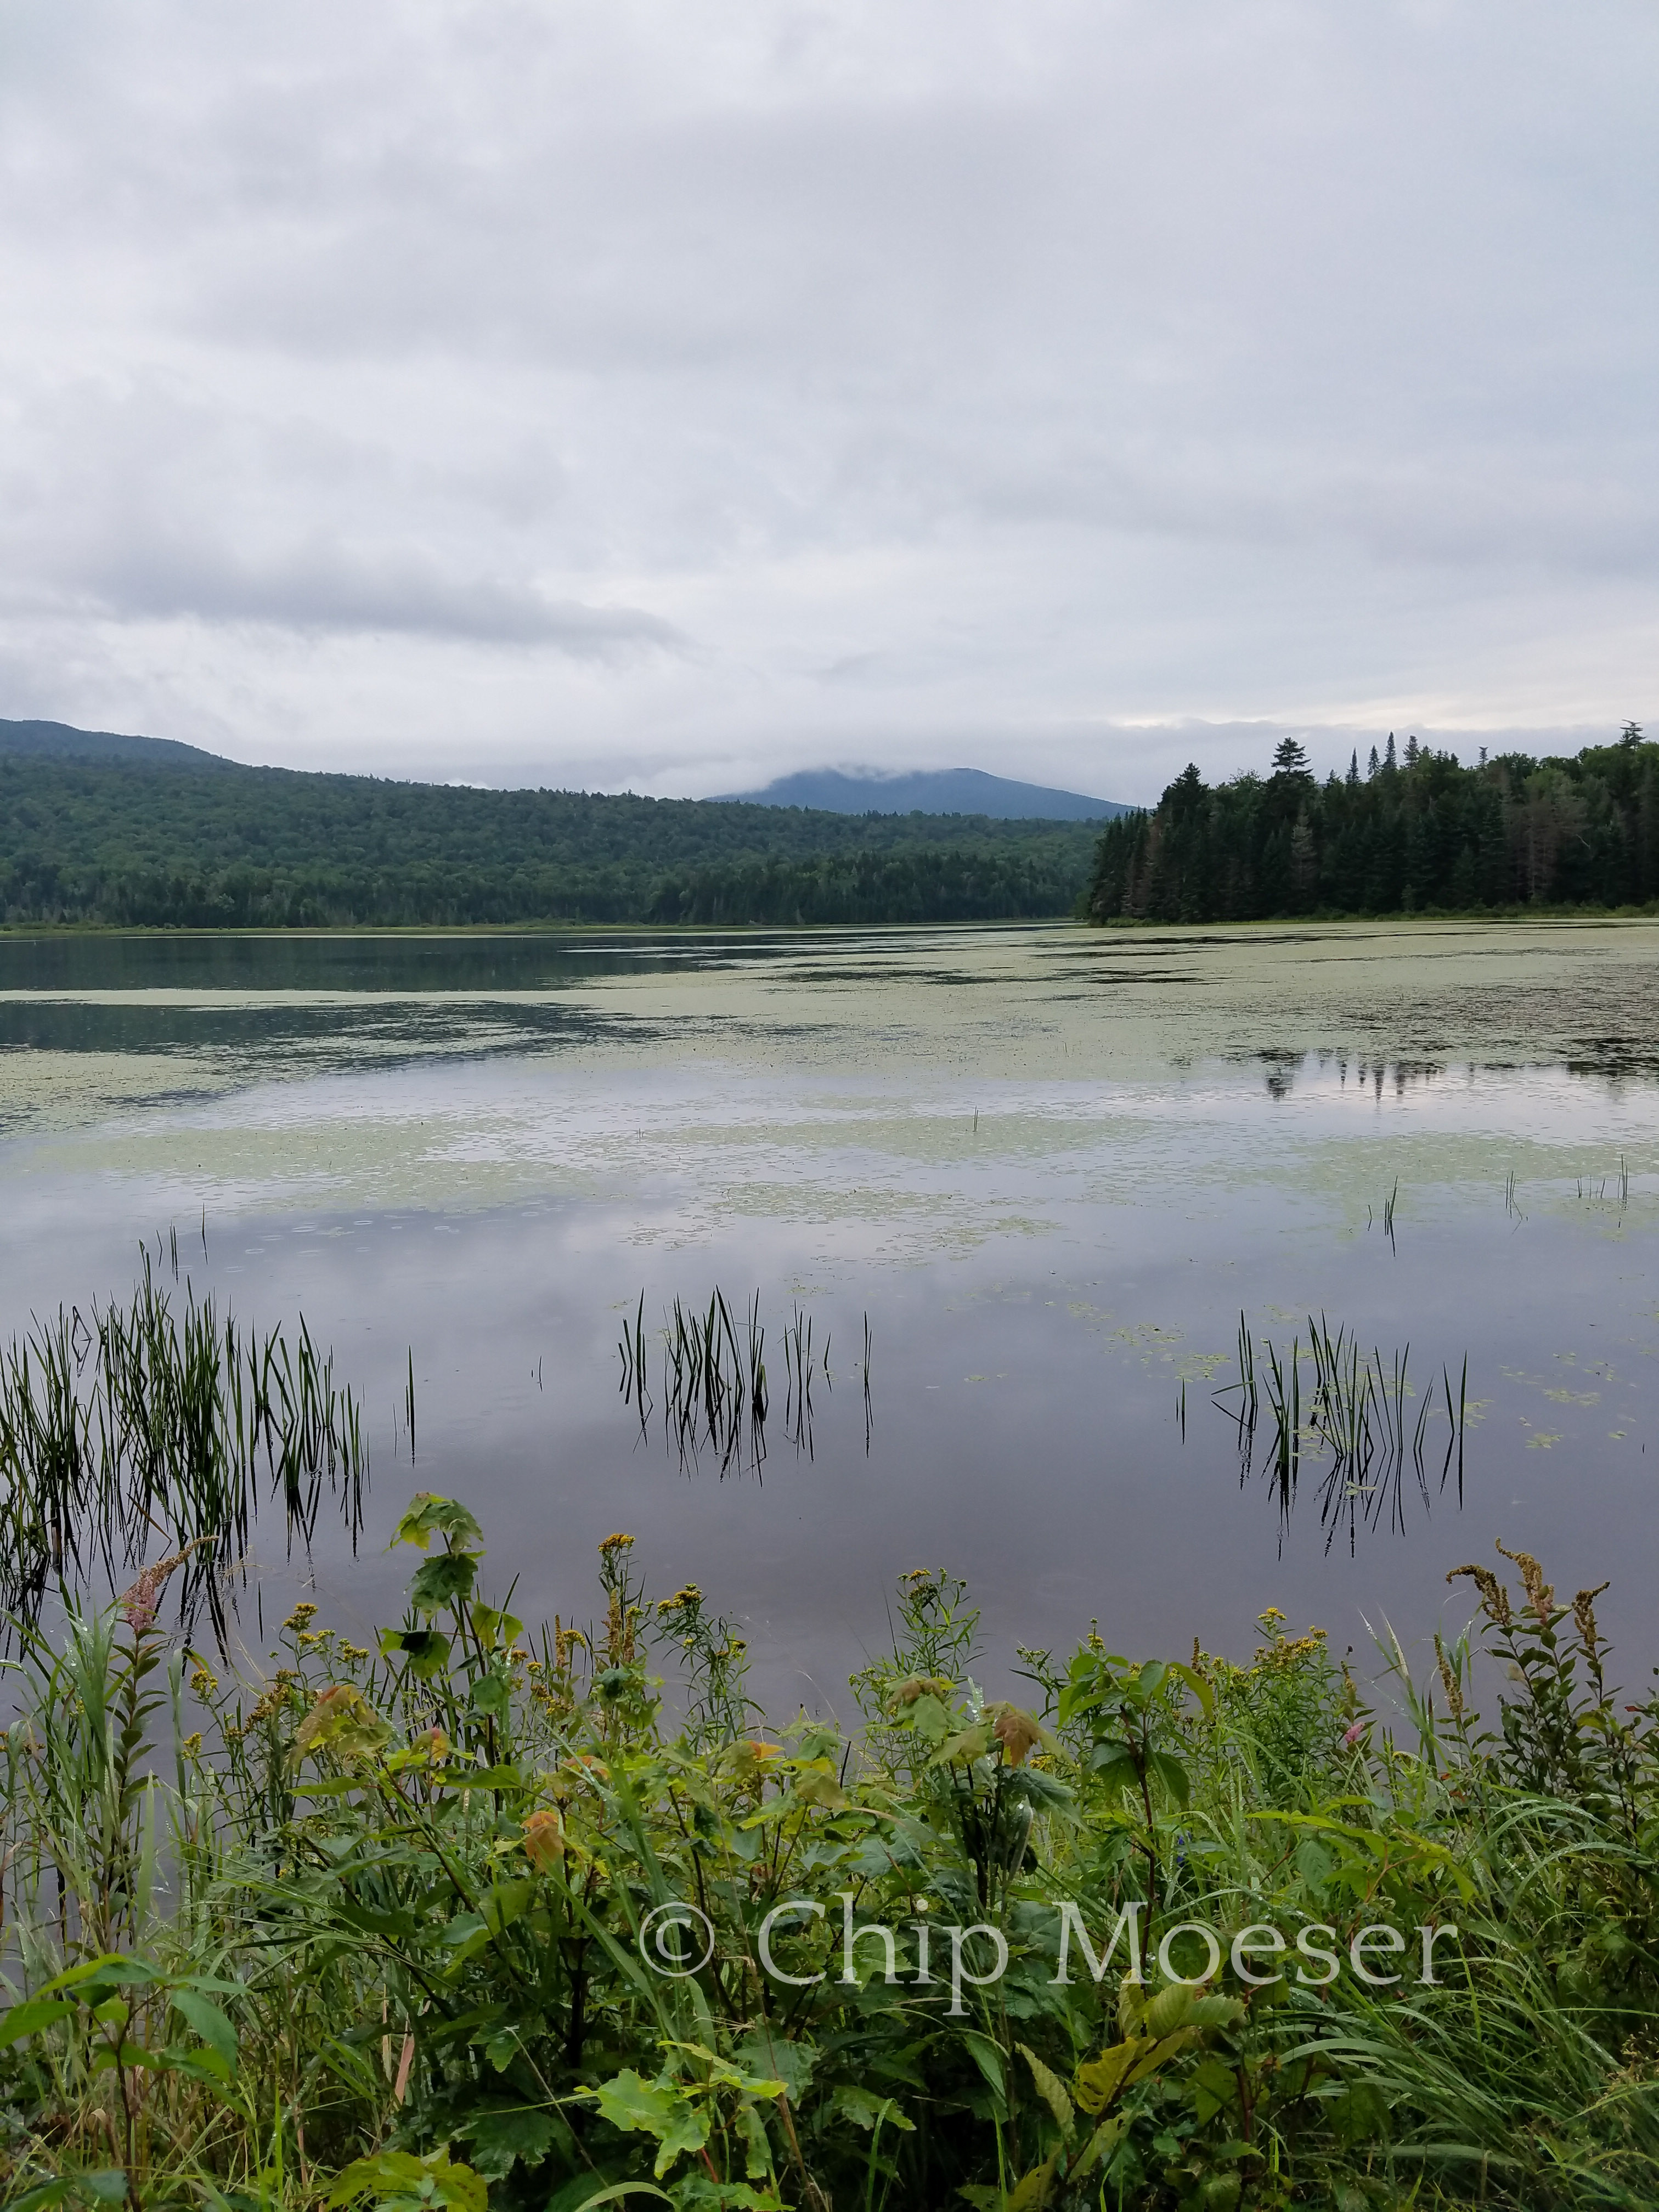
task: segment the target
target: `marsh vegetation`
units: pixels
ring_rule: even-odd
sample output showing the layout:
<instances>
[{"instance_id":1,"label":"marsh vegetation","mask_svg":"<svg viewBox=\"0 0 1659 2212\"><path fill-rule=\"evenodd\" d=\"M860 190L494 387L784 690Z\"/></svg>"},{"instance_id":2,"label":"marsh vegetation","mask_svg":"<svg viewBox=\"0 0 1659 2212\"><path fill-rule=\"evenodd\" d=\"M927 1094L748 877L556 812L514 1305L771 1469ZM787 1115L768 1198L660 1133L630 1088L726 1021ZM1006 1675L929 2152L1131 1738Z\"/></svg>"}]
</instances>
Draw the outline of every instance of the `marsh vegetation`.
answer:
<instances>
[{"instance_id":1,"label":"marsh vegetation","mask_svg":"<svg viewBox=\"0 0 1659 2212\"><path fill-rule=\"evenodd\" d=\"M687 1309L677 1294L653 1340L660 1349L659 1397L652 1392L652 1344L645 1325L644 1293L618 1341L620 1396L637 1418L641 1437L650 1436L653 1414L659 1413L662 1437L684 1471L694 1468L706 1451L720 1473L761 1473L766 1458L768 1416L776 1412L765 1358L766 1332L758 1291L739 1307L740 1322L717 1284L705 1308ZM833 1389L829 1331L815 1339L813 1315L797 1301L780 1334L785 1370L781 1428L799 1453L814 1453L815 1390L822 1395ZM856 1374L861 1384L866 1454L871 1437L871 1334L867 1313L863 1317L862 1355Z\"/></svg>"},{"instance_id":2,"label":"marsh vegetation","mask_svg":"<svg viewBox=\"0 0 1659 2212\"><path fill-rule=\"evenodd\" d=\"M225 1595L240 1570L264 1494L290 1542L310 1543L325 1495L335 1499L354 1545L362 1526L368 1468L360 1404L300 1316L294 1337L281 1327L252 1334L183 1279L176 1231L166 1247L141 1248L142 1278L128 1301L56 1310L0 1351L0 1604L11 1627L34 1624L50 1589L85 1588L99 1576L108 1590L160 1549L179 1558L173 1593L185 1631L204 1605L222 1642Z\"/></svg>"},{"instance_id":3,"label":"marsh vegetation","mask_svg":"<svg viewBox=\"0 0 1659 2212\"><path fill-rule=\"evenodd\" d=\"M1346 1528L1352 1549L1360 1526L1375 1527L1386 1518L1399 1527L1406 1507L1407 1470L1424 1505L1431 1502L1431 1474L1440 1428L1446 1432L1435 1486L1443 1493L1455 1474L1456 1501L1462 1504L1468 1393L1468 1354L1461 1360L1455 1389L1450 1365L1444 1364L1420 1397L1409 1377L1410 1345L1385 1358L1379 1346L1364 1352L1352 1329L1310 1316L1306 1344L1295 1335L1287 1349L1267 1337L1254 1338L1242 1310L1237 1331L1237 1381L1220 1387L1212 1396L1235 1419L1241 1483L1257 1470L1259 1423L1265 1428L1259 1451L1286 1524L1296 1503L1305 1462L1315 1474L1327 1547ZM1304 1395L1304 1364L1312 1370Z\"/></svg>"}]
</instances>

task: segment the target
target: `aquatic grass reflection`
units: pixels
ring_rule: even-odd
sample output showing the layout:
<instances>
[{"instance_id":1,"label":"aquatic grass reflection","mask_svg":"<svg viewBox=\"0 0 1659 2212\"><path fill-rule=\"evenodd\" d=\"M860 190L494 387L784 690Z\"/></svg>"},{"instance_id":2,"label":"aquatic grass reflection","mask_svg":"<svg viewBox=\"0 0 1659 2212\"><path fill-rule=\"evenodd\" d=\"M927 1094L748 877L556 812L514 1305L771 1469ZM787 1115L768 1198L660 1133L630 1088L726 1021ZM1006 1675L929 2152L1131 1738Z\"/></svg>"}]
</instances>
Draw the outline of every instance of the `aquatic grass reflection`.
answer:
<instances>
[{"instance_id":1,"label":"aquatic grass reflection","mask_svg":"<svg viewBox=\"0 0 1659 2212\"><path fill-rule=\"evenodd\" d=\"M222 1647L227 1632L223 1589L244 1560L258 1507L260 1480L282 1510L289 1543L311 1544L325 1491L337 1498L354 1548L362 1526L369 1464L358 1400L334 1379L332 1354L320 1352L301 1315L295 1344L279 1325L262 1337L245 1331L185 1277L182 1306L157 1279L164 1250L158 1237L155 1255L141 1247L143 1274L129 1304L58 1310L0 1352L0 1607L12 1627L36 1621L48 1589L100 1573L111 1586L158 1550L178 1556L180 1622L191 1624L204 1602ZM176 1233L167 1248L176 1287L180 1270Z\"/></svg>"},{"instance_id":2,"label":"aquatic grass reflection","mask_svg":"<svg viewBox=\"0 0 1659 2212\"><path fill-rule=\"evenodd\" d=\"M742 1323L734 1319L732 1305L717 1284L706 1307L688 1308L677 1294L660 1329L663 1432L684 1469L693 1467L706 1450L717 1461L720 1471L760 1473L767 1454L766 1425L772 1408L759 1291L742 1308ZM814 1455L814 1385L832 1388L829 1335L816 1344L812 1316L797 1302L782 1332L786 1376L785 1427L798 1452ZM651 1342L644 1326L644 1292L618 1339L619 1395L638 1419L641 1437L649 1434L657 1404L650 1386ZM867 1455L872 1434L871 1330L865 1314L860 1366Z\"/></svg>"},{"instance_id":3,"label":"aquatic grass reflection","mask_svg":"<svg viewBox=\"0 0 1659 2212\"><path fill-rule=\"evenodd\" d=\"M664 1438L676 1448L683 1468L696 1462L705 1448L717 1456L720 1473L748 1471L758 1474L766 1455L765 1425L770 1403L758 1291L747 1304L740 1330L724 1292L715 1285L706 1309L687 1309L677 1294L662 1330ZM648 1382L648 1344L643 1320L643 1291L617 1345L622 1369L618 1394L637 1413L642 1436L648 1433L654 1405Z\"/></svg>"},{"instance_id":4,"label":"aquatic grass reflection","mask_svg":"<svg viewBox=\"0 0 1659 2212\"><path fill-rule=\"evenodd\" d=\"M1408 1465L1425 1508L1431 1504L1430 1425L1443 1419L1448 1436L1437 1483L1443 1494L1455 1471L1457 1498L1462 1504L1468 1404L1468 1358L1465 1353L1455 1395L1447 1364L1412 1413L1418 1395L1408 1376L1409 1344L1386 1362L1380 1347L1363 1352L1352 1330L1309 1316L1307 1345L1295 1335L1287 1351L1264 1336L1258 1346L1241 1310L1237 1355L1239 1379L1212 1394L1216 1404L1234 1397L1241 1484L1249 1480L1258 1462L1258 1430L1264 1402L1273 1429L1262 1456L1285 1526L1297 1500L1304 1460L1318 1464L1320 1516L1328 1549L1345 1526L1352 1552L1359 1524L1377 1527L1386 1514L1395 1528L1402 1528ZM1303 1362L1313 1365L1312 1386L1304 1402Z\"/></svg>"}]
</instances>

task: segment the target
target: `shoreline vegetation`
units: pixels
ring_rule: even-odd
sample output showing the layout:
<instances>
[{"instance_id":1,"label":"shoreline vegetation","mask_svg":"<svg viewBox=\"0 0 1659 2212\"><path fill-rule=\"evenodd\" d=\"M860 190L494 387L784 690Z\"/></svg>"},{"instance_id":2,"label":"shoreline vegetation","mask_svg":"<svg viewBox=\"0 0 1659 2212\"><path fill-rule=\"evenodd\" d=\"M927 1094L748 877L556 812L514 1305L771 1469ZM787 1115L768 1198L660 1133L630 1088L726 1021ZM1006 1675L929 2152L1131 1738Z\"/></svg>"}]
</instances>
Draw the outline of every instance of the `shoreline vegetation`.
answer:
<instances>
[{"instance_id":1,"label":"shoreline vegetation","mask_svg":"<svg viewBox=\"0 0 1659 2212\"><path fill-rule=\"evenodd\" d=\"M1409 738L1319 782L1295 738L1284 739L1267 776L1249 773L1210 787L1191 765L1152 808L1098 823L921 814L860 816L734 802L444 787L240 765L0 752L0 927L276 932L581 927L722 929L844 927L1079 919L1109 927L1352 919L1586 919L1659 914L1659 750L1632 723L1618 742L1560 759L1509 754L1468 767Z\"/></svg>"},{"instance_id":2,"label":"shoreline vegetation","mask_svg":"<svg viewBox=\"0 0 1659 2212\"><path fill-rule=\"evenodd\" d=\"M1399 752L1393 736L1362 765L1356 749L1346 775L1316 781L1297 740L1282 739L1268 776L1247 773L1212 788L1191 764L1150 811L1109 822L1102 832L1085 911L1091 921L1116 925L1405 916L1499 918L1659 911L1659 750L1631 722L1617 743L1549 760L1510 753L1465 769L1452 754L1420 747L1413 736Z\"/></svg>"},{"instance_id":3,"label":"shoreline vegetation","mask_svg":"<svg viewBox=\"0 0 1659 2212\"><path fill-rule=\"evenodd\" d=\"M240 1588L233 1544L255 1474L302 1547L324 1486L355 1500L368 1468L339 1447L359 1426L325 1353L247 1337L206 1304L161 1289L161 1247L134 1303L36 1330L41 1357L10 1356L0 1437L15 1504L6 1541L60 1571L17 1576L0 1767L0 2195L9 2207L215 2212L566 2212L635 2200L714 2212L873 2212L967 2204L985 2212L1273 2212L1276 2207L1648 2207L1659 2197L1659 1698L1615 1687L1591 1589L1560 1600L1524 1551L1453 1570L1477 1615L1418 1678L1391 1630L1360 1674L1269 1607L1245 1664L1205 1652L1137 1661L1099 1632L991 1657L1020 1684L1018 1699L989 1698L972 1595L943 1566L903 1574L890 1605L890 1648L853 1676L847 1717L765 1715L749 1692L744 1638L695 1585L651 1594L629 1533L602 1542L592 1617L526 1626L464 1502L417 1492L392 1538L410 1570L401 1616L356 1646L302 1601L257 1661L227 1615ZM413 1360L400 1434L415 1453ZM1483 1722L1476 1671L1498 1692Z\"/></svg>"},{"instance_id":4,"label":"shoreline vegetation","mask_svg":"<svg viewBox=\"0 0 1659 2212\"><path fill-rule=\"evenodd\" d=\"M1486 1646L1510 1678L1490 1729L1474 1709L1470 1638L1441 1644L1425 1688L1394 1642L1382 1651L1389 1718L1313 1628L1295 1637L1269 1608L1252 1660L1130 1661L1091 1632L1069 1654L1022 1648L1024 1704L984 1698L969 1594L943 1570L899 1580L891 1650L853 1678L858 1721L769 1723L745 1692L744 1640L690 1585L653 1602L622 1532L601 1544L594 1620L526 1629L486 1587L483 1532L459 1502L417 1492L397 1528L414 1565L403 1620L356 1647L299 1603L258 1674L167 1636L159 1618L176 1559L152 1563L112 1606L27 1637L3 1747L7 2010L0 2014L0 2188L17 2212L64 2204L243 2212L351 2205L565 2212L636 2198L686 2208L1195 2208L1650 2205L1658 2187L1655 1699L1630 1707L1610 1683L1591 1590L1560 1603L1528 1554L1511 1553L1522 1592L1472 1563Z\"/></svg>"}]
</instances>

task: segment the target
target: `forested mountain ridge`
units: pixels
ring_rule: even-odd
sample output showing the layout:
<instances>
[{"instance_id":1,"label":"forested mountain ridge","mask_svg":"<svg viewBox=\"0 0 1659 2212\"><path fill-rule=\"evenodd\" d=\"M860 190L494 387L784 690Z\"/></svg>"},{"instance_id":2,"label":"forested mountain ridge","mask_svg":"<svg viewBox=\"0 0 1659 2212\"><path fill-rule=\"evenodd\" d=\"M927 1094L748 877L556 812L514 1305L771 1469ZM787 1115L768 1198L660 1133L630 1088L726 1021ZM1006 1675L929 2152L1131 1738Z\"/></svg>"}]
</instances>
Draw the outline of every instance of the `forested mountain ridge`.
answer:
<instances>
[{"instance_id":1,"label":"forested mountain ridge","mask_svg":"<svg viewBox=\"0 0 1659 2212\"><path fill-rule=\"evenodd\" d=\"M761 789L720 795L726 800L862 814L922 812L968 814L994 818L1103 820L1134 811L1121 804L1058 788L1013 780L971 769L890 773L830 769L799 771L777 778Z\"/></svg>"},{"instance_id":2,"label":"forested mountain ridge","mask_svg":"<svg viewBox=\"0 0 1659 2212\"><path fill-rule=\"evenodd\" d=\"M1269 775L1245 774L1212 788L1190 765L1151 811L1109 823L1100 836L1086 910L1093 921L1206 921L1320 915L1503 911L1528 907L1645 905L1659 900L1659 750L1632 722L1616 744L1585 749L1570 760L1509 754L1468 768L1411 739L1400 757L1391 736L1385 754L1319 783L1294 738L1282 740Z\"/></svg>"},{"instance_id":3,"label":"forested mountain ridge","mask_svg":"<svg viewBox=\"0 0 1659 2212\"><path fill-rule=\"evenodd\" d=\"M858 817L710 801L446 787L224 763L212 774L178 774L133 757L46 757L0 750L0 915L7 922L277 927L568 921L744 923L989 920L1071 913L1086 886L1096 825L928 815Z\"/></svg>"}]
</instances>

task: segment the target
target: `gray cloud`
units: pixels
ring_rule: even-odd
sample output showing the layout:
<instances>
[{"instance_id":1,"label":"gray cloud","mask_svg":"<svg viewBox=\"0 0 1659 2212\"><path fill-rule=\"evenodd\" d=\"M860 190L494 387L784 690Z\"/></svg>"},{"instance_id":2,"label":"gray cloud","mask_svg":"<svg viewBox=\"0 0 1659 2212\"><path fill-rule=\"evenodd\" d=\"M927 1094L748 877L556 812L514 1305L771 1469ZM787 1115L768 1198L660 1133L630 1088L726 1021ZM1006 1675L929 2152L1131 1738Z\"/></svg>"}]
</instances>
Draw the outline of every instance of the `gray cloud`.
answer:
<instances>
[{"instance_id":1,"label":"gray cloud","mask_svg":"<svg viewBox=\"0 0 1659 2212\"><path fill-rule=\"evenodd\" d=\"M1297 0L1174 11L1147 0L919 0L904 9L791 0L737 14L704 0L612 0L604 8L294 6L254 16L179 1L15 2L0 84L0 711L50 713L292 757L464 775L485 757L501 772L718 790L823 758L984 766L1137 797L1176 726L1571 727L1659 716L1653 699L1659 289L1650 239L1659 154L1646 114L1659 23L1640 0L1601 0L1592 26L1534 0L1489 12L1390 0L1361 11Z\"/></svg>"},{"instance_id":2,"label":"gray cloud","mask_svg":"<svg viewBox=\"0 0 1659 2212\"><path fill-rule=\"evenodd\" d=\"M276 561L249 562L224 549L198 545L137 547L114 567L88 566L85 580L94 611L122 619L189 617L204 623L257 623L302 632L329 631L382 635L407 633L487 644L550 645L566 653L605 657L633 648L679 648L684 641L673 626L640 609L553 599L521 583L447 574L438 561L408 546L367 551L321 542L299 547Z\"/></svg>"}]
</instances>

